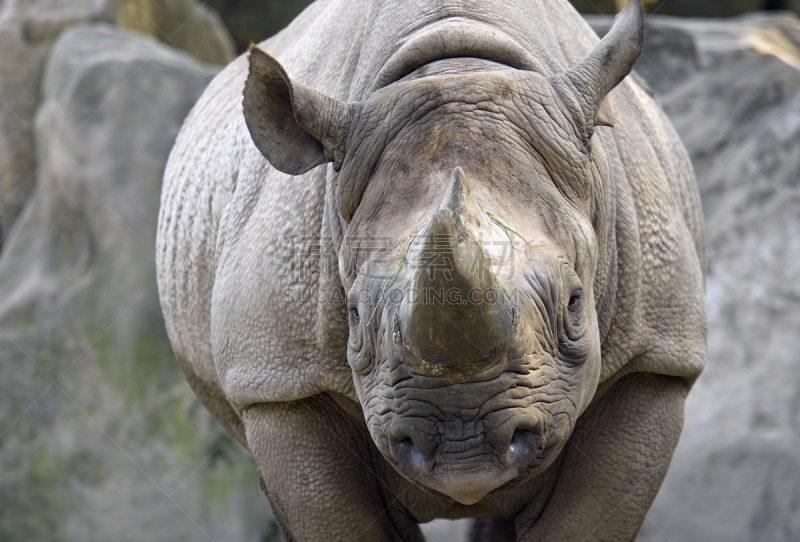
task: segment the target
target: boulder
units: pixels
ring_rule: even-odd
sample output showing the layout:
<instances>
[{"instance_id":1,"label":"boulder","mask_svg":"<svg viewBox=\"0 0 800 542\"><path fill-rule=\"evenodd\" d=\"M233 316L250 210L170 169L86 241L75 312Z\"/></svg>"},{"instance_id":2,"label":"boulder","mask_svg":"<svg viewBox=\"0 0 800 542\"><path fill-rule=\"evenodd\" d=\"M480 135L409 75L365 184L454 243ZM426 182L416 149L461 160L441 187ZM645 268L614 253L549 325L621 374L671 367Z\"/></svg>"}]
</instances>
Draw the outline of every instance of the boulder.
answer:
<instances>
[{"instance_id":1,"label":"boulder","mask_svg":"<svg viewBox=\"0 0 800 542\"><path fill-rule=\"evenodd\" d=\"M43 81L42 100L34 125L39 157L35 189L0 255L0 473L0 541L203 540L262 541L274 534L274 527L251 460L218 426L196 400L173 358L164 327L155 284L154 245L162 175L170 149L186 114L217 71L145 36L119 31L108 25L76 26L62 33L54 44Z\"/></svg>"},{"instance_id":2,"label":"boulder","mask_svg":"<svg viewBox=\"0 0 800 542\"><path fill-rule=\"evenodd\" d=\"M0 82L0 243L6 237L33 188L36 168L35 141L32 125L34 114L40 102L39 90L45 61L53 41L65 28L86 22L103 21L156 36L164 42L187 51L203 62L224 64L231 60L235 52L232 40L214 11L207 8L196 0L3 0L0 4Z\"/></svg>"},{"instance_id":3,"label":"boulder","mask_svg":"<svg viewBox=\"0 0 800 542\"><path fill-rule=\"evenodd\" d=\"M683 20L655 17L648 19L647 52L636 69L652 86L691 154L702 196L707 231L709 264L707 290L709 326L707 367L687 400L685 429L670 470L641 533L639 541L800 541L800 314L800 133L800 19L790 15L755 15L729 20ZM592 23L602 34L608 23L594 19Z\"/></svg>"},{"instance_id":4,"label":"boulder","mask_svg":"<svg viewBox=\"0 0 800 542\"><path fill-rule=\"evenodd\" d=\"M233 36L238 50L244 52L251 42L258 43L278 32L286 26L304 9L314 0L204 0L205 4L209 6L219 13L225 25Z\"/></svg>"},{"instance_id":5,"label":"boulder","mask_svg":"<svg viewBox=\"0 0 800 542\"><path fill-rule=\"evenodd\" d=\"M113 2L107 0L113 12L114 23L120 27L148 34L156 37L163 42L172 46L186 51L201 61L214 64L228 64L236 54L234 42L216 11L208 8L197 0L117 0Z\"/></svg>"}]
</instances>

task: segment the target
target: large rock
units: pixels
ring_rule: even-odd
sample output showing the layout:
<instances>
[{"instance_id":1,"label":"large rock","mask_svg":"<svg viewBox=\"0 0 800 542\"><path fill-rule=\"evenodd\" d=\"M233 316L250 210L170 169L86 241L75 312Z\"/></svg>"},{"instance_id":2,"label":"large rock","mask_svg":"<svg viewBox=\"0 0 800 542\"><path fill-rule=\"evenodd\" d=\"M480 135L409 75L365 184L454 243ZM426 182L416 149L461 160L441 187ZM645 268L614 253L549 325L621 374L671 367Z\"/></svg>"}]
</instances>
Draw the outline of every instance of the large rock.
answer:
<instances>
[{"instance_id":1,"label":"large rock","mask_svg":"<svg viewBox=\"0 0 800 542\"><path fill-rule=\"evenodd\" d=\"M198 0L106 0L113 15L113 22L120 27L152 35L165 43L188 52L201 61L214 64L226 64L232 60L235 54L234 41L223 24L217 12L208 8Z\"/></svg>"},{"instance_id":2,"label":"large rock","mask_svg":"<svg viewBox=\"0 0 800 542\"><path fill-rule=\"evenodd\" d=\"M800 45L800 19L788 16L754 16L726 21L649 18L647 53L636 69L651 82L692 156L702 194L707 230L709 268L707 292L709 323L708 365L688 399L684 433L667 477L641 533L640 541L800 541L800 280ZM601 33L607 25L602 19L594 22Z\"/></svg>"},{"instance_id":3,"label":"large rock","mask_svg":"<svg viewBox=\"0 0 800 542\"><path fill-rule=\"evenodd\" d=\"M206 4L219 13L223 20L225 25L232 34L239 50L244 52L251 42L258 43L278 32L286 26L304 9L313 2L311 0L204 0Z\"/></svg>"},{"instance_id":4,"label":"large rock","mask_svg":"<svg viewBox=\"0 0 800 542\"><path fill-rule=\"evenodd\" d=\"M234 43L216 14L195 0L2 0L0 4L0 126L0 245L9 232L33 188L36 168L35 141L32 126L35 111L39 104L39 91L45 61L53 40L67 27L93 21L103 21L156 36L167 44L184 49L202 61L223 64L231 60L234 54Z\"/></svg>"},{"instance_id":5,"label":"large rock","mask_svg":"<svg viewBox=\"0 0 800 542\"><path fill-rule=\"evenodd\" d=\"M257 485L253 461L228 438L195 399L171 354L157 297L153 252L162 173L181 122L216 71L152 40L99 25L69 29L56 40L43 82L42 103L35 122L39 160L36 189L11 234L0 259L0 537L4 541L209 540L253 541L269 539L272 526L268 505Z\"/></svg>"}]
</instances>

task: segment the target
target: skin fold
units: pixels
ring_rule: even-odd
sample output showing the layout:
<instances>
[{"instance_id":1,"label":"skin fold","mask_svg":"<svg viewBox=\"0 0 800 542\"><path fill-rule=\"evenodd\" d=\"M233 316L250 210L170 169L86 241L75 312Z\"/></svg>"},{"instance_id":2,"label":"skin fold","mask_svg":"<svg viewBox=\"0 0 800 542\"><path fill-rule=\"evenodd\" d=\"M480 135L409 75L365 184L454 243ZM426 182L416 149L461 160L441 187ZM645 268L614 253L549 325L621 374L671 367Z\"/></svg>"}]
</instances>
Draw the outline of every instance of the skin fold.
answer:
<instances>
[{"instance_id":1,"label":"skin fold","mask_svg":"<svg viewBox=\"0 0 800 542\"><path fill-rule=\"evenodd\" d=\"M682 428L684 398L704 365L705 343L703 227L696 185L687 155L662 112L635 77L627 77L642 48L643 15L639 2L630 2L601 43L567 2L368 2L331 0L314 3L286 30L237 59L214 80L185 122L166 170L158 239L159 289L170 338L189 383L212 414L255 458L264 488L287 540L423 540L417 524L437 518L474 518L473 540L633 540L663 479Z\"/></svg>"}]
</instances>

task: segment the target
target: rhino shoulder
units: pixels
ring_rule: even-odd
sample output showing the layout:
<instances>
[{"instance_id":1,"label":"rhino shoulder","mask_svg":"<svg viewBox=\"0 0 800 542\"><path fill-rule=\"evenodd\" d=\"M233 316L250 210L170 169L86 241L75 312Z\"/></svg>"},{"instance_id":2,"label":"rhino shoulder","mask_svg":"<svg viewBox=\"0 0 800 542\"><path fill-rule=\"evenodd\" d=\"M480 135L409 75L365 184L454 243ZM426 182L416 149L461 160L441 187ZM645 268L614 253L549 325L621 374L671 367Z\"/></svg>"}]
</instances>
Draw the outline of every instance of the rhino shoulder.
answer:
<instances>
[{"instance_id":1,"label":"rhino shoulder","mask_svg":"<svg viewBox=\"0 0 800 542\"><path fill-rule=\"evenodd\" d=\"M632 372L649 372L681 377L693 383L704 367L706 333L704 295L705 255L704 231L699 194L691 162L673 127L657 103L634 81L629 81L619 87L616 101L618 122L615 134L625 181L618 189L616 240L619 257L617 307L614 323L604 345L604 365L601 380L607 385Z\"/></svg>"}]
</instances>

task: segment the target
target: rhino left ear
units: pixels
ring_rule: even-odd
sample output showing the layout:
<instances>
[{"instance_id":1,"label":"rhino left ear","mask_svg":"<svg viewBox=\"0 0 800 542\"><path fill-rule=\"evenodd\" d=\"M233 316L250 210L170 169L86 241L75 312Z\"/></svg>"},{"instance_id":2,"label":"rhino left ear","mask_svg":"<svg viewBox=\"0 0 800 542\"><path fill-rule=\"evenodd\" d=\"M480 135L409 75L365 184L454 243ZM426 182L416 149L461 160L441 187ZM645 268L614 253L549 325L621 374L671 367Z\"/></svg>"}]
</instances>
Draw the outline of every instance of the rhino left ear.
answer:
<instances>
[{"instance_id":1,"label":"rhino left ear","mask_svg":"<svg viewBox=\"0 0 800 542\"><path fill-rule=\"evenodd\" d=\"M337 170L343 160L352 111L351 106L297 83L293 83L277 60L255 45L251 45L249 52L249 72L243 92L243 110L246 124L255 145L273 167L287 174L300 175L323 163L333 162Z\"/></svg>"},{"instance_id":2,"label":"rhino left ear","mask_svg":"<svg viewBox=\"0 0 800 542\"><path fill-rule=\"evenodd\" d=\"M593 50L580 62L565 73L555 76L550 80L553 86L572 110L587 144L597 125L614 125L613 108L607 95L628 76L642 52L644 44L644 11L640 0L628 0L608 33Z\"/></svg>"}]
</instances>

